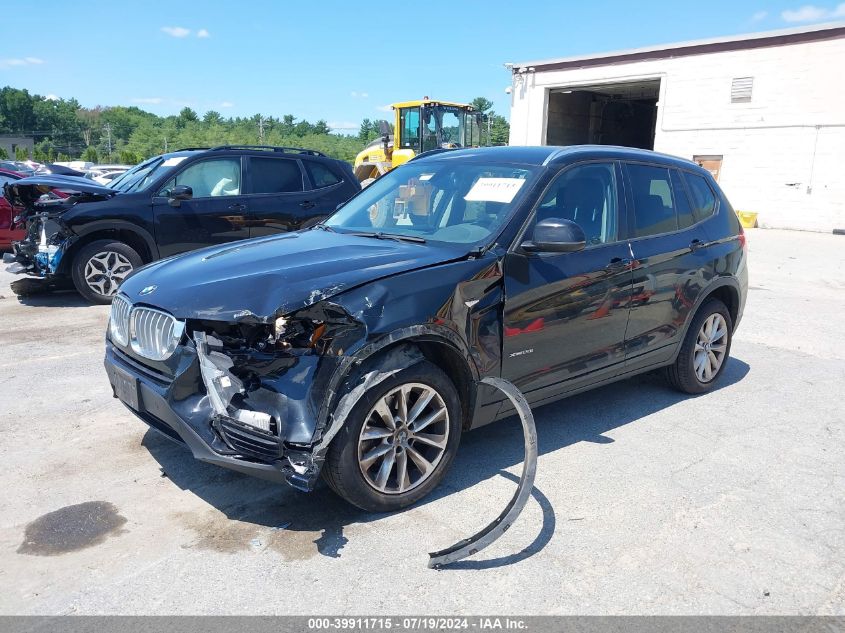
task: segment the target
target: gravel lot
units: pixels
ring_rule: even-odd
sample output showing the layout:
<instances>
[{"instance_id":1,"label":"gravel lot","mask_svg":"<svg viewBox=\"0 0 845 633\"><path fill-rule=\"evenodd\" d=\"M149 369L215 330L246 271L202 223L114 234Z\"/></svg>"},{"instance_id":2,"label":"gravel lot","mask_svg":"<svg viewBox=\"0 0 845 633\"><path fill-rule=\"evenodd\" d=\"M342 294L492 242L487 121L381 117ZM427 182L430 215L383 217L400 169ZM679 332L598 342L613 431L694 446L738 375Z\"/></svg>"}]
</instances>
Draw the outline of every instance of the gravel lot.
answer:
<instances>
[{"instance_id":1,"label":"gravel lot","mask_svg":"<svg viewBox=\"0 0 845 633\"><path fill-rule=\"evenodd\" d=\"M655 376L640 377L536 410L540 455L534 497L515 526L491 548L449 570L427 570L427 553L474 533L502 510L521 471L522 441L516 419L465 435L455 466L433 499L396 515L367 516L337 500L324 486L309 495L195 462L187 451L148 430L113 398L101 362L107 308L86 305L72 292L19 300L8 290L12 275L0 272L0 485L5 499L0 528L0 614L317 614L509 614L845 614L845 330L845 237L810 233L750 230L751 284L745 316L719 389L700 398L680 397ZM79 516L90 517L92 529L66 533Z\"/></svg>"}]
</instances>

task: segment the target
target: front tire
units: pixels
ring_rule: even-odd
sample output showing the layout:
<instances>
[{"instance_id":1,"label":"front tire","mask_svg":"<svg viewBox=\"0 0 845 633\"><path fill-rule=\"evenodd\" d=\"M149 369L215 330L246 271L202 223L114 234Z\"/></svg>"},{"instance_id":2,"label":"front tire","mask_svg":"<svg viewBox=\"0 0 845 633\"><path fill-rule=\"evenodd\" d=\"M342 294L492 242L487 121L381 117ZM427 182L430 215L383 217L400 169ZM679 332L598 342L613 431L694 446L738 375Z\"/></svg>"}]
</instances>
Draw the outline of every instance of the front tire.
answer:
<instances>
[{"instance_id":1,"label":"front tire","mask_svg":"<svg viewBox=\"0 0 845 633\"><path fill-rule=\"evenodd\" d=\"M687 394L700 394L711 390L726 366L732 341L733 325L730 313L724 303L714 298L705 301L692 320L675 363L667 368L667 379L674 388Z\"/></svg>"},{"instance_id":2,"label":"front tire","mask_svg":"<svg viewBox=\"0 0 845 633\"><path fill-rule=\"evenodd\" d=\"M374 512L390 512L411 505L431 492L442 480L453 460L459 444L461 431L461 407L455 385L441 369L429 362L422 361L393 375L366 392L353 407L345 425L332 442L323 471L327 483L338 495L359 508Z\"/></svg>"},{"instance_id":3,"label":"front tire","mask_svg":"<svg viewBox=\"0 0 845 633\"><path fill-rule=\"evenodd\" d=\"M120 283L135 269L144 264L142 258L133 248L122 242L114 240L97 240L85 246L76 254L72 263L72 278L77 291L90 302L100 304L109 304L118 290Z\"/></svg>"}]
</instances>

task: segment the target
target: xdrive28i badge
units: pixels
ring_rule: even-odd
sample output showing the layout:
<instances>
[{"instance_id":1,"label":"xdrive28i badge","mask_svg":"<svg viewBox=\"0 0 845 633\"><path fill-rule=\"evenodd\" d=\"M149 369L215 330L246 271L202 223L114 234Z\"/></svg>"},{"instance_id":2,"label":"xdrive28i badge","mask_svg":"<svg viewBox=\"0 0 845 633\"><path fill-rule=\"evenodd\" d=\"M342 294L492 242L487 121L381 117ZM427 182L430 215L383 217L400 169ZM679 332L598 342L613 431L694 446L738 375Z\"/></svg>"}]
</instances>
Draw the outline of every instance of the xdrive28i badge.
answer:
<instances>
[{"instance_id":1,"label":"xdrive28i badge","mask_svg":"<svg viewBox=\"0 0 845 633\"><path fill-rule=\"evenodd\" d=\"M140 296L144 296L152 294L157 288L157 285L151 285L144 287L139 293Z\"/></svg>"}]
</instances>

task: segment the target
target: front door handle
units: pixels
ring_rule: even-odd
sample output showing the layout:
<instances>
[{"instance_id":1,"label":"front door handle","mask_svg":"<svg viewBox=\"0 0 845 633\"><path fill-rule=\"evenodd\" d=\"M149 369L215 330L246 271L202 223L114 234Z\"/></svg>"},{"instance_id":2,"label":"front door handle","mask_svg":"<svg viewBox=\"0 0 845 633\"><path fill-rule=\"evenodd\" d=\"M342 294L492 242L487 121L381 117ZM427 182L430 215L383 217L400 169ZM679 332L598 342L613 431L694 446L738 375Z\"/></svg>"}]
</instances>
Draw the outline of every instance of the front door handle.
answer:
<instances>
[{"instance_id":1,"label":"front door handle","mask_svg":"<svg viewBox=\"0 0 845 633\"><path fill-rule=\"evenodd\" d=\"M236 203L229 205L228 210L233 211L243 211L247 208L246 204L240 203Z\"/></svg>"},{"instance_id":2,"label":"front door handle","mask_svg":"<svg viewBox=\"0 0 845 633\"><path fill-rule=\"evenodd\" d=\"M689 246L691 252L694 252L704 247L705 245L701 240L696 238L697 239L692 240Z\"/></svg>"},{"instance_id":3,"label":"front door handle","mask_svg":"<svg viewBox=\"0 0 845 633\"><path fill-rule=\"evenodd\" d=\"M315 207L316 205L317 204L311 201L304 201L300 203L300 207L304 209L310 209Z\"/></svg>"},{"instance_id":4,"label":"front door handle","mask_svg":"<svg viewBox=\"0 0 845 633\"><path fill-rule=\"evenodd\" d=\"M614 257L605 267L606 270L614 272L630 268L632 264L632 260L627 258Z\"/></svg>"}]
</instances>

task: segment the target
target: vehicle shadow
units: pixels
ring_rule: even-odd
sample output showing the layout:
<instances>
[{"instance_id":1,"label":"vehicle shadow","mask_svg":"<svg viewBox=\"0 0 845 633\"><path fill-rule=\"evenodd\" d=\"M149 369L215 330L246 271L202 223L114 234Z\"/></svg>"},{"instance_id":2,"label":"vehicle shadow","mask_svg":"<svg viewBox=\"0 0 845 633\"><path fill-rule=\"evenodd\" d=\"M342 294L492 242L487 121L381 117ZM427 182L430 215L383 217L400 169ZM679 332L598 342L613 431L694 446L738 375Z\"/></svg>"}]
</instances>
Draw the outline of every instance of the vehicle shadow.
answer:
<instances>
[{"instance_id":1,"label":"vehicle shadow","mask_svg":"<svg viewBox=\"0 0 845 633\"><path fill-rule=\"evenodd\" d=\"M187 449L149 429L142 443L161 466L163 473L180 488L192 492L230 519L255 525L296 531L320 533L313 542L321 555L337 558L347 541L343 528L354 524L377 522L387 515L364 512L340 500L322 481L313 493L301 493L286 486L249 477L194 460ZM540 457L581 441L605 444L615 441L604 434L692 397L671 390L659 374L645 374L534 409ZM515 466L519 473L524 454L522 430L517 417L513 417L465 434L453 466L443 483L428 497L417 504L416 508L472 487L496 475L502 476L516 484L520 476L505 470ZM549 499L536 486L531 494L542 510L542 524L534 541L517 553L493 559L461 561L446 567L454 569L484 569L514 564L540 551L553 538L556 522L555 511ZM730 358L716 389L723 389L742 380L750 368L743 360ZM496 517L510 499L503 499L477 510L479 530ZM451 543L431 543L431 550L447 546ZM542 473L542 459L537 469Z\"/></svg>"},{"instance_id":2,"label":"vehicle shadow","mask_svg":"<svg viewBox=\"0 0 845 633\"><path fill-rule=\"evenodd\" d=\"M26 278L14 281L10 285L10 289L13 295L21 305L36 307L83 307L91 305L73 287L66 284L58 285L49 284L37 279Z\"/></svg>"}]
</instances>

